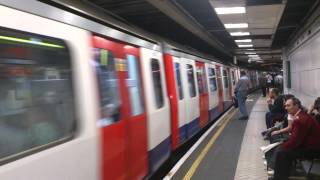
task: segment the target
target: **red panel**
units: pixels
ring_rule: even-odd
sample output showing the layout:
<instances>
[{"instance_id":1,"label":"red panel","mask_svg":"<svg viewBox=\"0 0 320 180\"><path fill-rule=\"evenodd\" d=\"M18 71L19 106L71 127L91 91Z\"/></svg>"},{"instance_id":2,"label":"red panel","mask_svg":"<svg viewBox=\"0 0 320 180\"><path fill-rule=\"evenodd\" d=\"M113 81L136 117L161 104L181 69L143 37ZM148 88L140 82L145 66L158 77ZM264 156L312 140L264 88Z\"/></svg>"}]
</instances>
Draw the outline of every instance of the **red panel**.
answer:
<instances>
[{"instance_id":1,"label":"red panel","mask_svg":"<svg viewBox=\"0 0 320 180\"><path fill-rule=\"evenodd\" d=\"M219 100L218 107L219 111L222 112L224 111L224 107L223 88L222 80L221 71L221 67L217 65L216 66L216 72L218 87L218 102Z\"/></svg>"},{"instance_id":2,"label":"red panel","mask_svg":"<svg viewBox=\"0 0 320 180\"><path fill-rule=\"evenodd\" d=\"M112 125L101 128L102 134L102 180L116 179L114 180L122 179L126 180L137 179L142 179L146 176L148 171L147 150L147 136L146 113L136 116L131 116L129 92L127 86L127 81L128 73L125 65L118 69L119 87L119 91L122 104L121 103L120 112L121 116L120 121ZM135 47L108 40L100 37L94 36L93 39L93 47L106 49L112 52L118 63L126 63L126 55L128 54L136 56L139 61L139 49ZM142 79L141 81L143 85Z\"/></svg>"},{"instance_id":3,"label":"red panel","mask_svg":"<svg viewBox=\"0 0 320 180\"><path fill-rule=\"evenodd\" d=\"M179 127L178 118L179 120L178 113L179 115L178 108L178 100L176 88L176 82L174 69L173 60L172 56L169 54L165 54L164 57L164 63L165 67L166 79L167 91L169 96L171 120L171 145L173 150L176 149L179 143Z\"/></svg>"},{"instance_id":4,"label":"red panel","mask_svg":"<svg viewBox=\"0 0 320 180\"><path fill-rule=\"evenodd\" d=\"M198 69L201 69L203 73L202 73L201 77L198 77L199 74L197 72L197 78L201 78L200 79L200 80L198 79L198 87L202 86L203 92L200 92L199 97L200 116L200 127L202 128L206 125L208 121L209 101L208 89L207 87L206 76L205 72L204 63L200 62L196 62L197 70L198 72Z\"/></svg>"}]
</instances>

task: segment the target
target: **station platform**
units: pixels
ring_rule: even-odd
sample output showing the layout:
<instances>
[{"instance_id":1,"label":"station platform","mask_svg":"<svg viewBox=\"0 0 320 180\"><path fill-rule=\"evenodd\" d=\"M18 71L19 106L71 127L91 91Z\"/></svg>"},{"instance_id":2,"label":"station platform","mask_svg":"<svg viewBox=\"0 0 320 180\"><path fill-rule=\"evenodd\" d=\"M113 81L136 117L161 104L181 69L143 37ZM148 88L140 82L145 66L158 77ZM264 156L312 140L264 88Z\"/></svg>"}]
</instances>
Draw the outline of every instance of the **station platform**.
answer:
<instances>
[{"instance_id":1,"label":"station platform","mask_svg":"<svg viewBox=\"0 0 320 180\"><path fill-rule=\"evenodd\" d=\"M266 167L263 163L263 154L259 147L269 144L268 142L263 140L260 134L265 128L265 115L267 108L266 98L262 97L260 93L250 94L247 100L247 107L250 115L248 120L238 120L240 113L238 109L232 108L211 127L172 169L164 179L169 179L178 180L182 179L186 180L191 179L197 180L201 179L234 180L267 180L267 172Z\"/></svg>"}]
</instances>

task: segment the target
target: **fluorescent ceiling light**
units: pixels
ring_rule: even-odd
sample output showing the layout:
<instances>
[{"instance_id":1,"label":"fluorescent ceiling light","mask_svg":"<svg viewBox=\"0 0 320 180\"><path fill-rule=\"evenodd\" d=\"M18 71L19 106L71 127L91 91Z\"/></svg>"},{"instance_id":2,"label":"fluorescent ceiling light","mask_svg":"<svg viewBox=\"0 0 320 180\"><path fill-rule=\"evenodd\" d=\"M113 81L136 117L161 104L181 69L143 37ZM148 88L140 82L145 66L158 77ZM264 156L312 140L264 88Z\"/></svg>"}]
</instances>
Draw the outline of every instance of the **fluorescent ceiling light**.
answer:
<instances>
[{"instance_id":1,"label":"fluorescent ceiling light","mask_svg":"<svg viewBox=\"0 0 320 180\"><path fill-rule=\"evenodd\" d=\"M246 11L245 7L231 7L227 8L215 8L216 13L219 14L235 14L246 13Z\"/></svg>"},{"instance_id":2,"label":"fluorescent ceiling light","mask_svg":"<svg viewBox=\"0 0 320 180\"><path fill-rule=\"evenodd\" d=\"M254 49L245 49L248 50L256 50Z\"/></svg>"},{"instance_id":3,"label":"fluorescent ceiling light","mask_svg":"<svg viewBox=\"0 0 320 180\"><path fill-rule=\"evenodd\" d=\"M230 32L231 36L246 36L251 34L248 32L231 32L231 34Z\"/></svg>"},{"instance_id":4,"label":"fluorescent ceiling light","mask_svg":"<svg viewBox=\"0 0 320 180\"><path fill-rule=\"evenodd\" d=\"M250 39L243 39L239 40L235 40L235 42L252 42L252 40Z\"/></svg>"},{"instance_id":5,"label":"fluorescent ceiling light","mask_svg":"<svg viewBox=\"0 0 320 180\"><path fill-rule=\"evenodd\" d=\"M251 54L247 56L251 57L259 57L259 55L253 54Z\"/></svg>"},{"instance_id":6,"label":"fluorescent ceiling light","mask_svg":"<svg viewBox=\"0 0 320 180\"><path fill-rule=\"evenodd\" d=\"M253 45L251 44L248 44L244 45L238 45L238 47L253 47Z\"/></svg>"},{"instance_id":7,"label":"fluorescent ceiling light","mask_svg":"<svg viewBox=\"0 0 320 180\"><path fill-rule=\"evenodd\" d=\"M224 24L225 28L229 29L232 28L248 28L248 23L238 23L236 24Z\"/></svg>"},{"instance_id":8,"label":"fluorescent ceiling light","mask_svg":"<svg viewBox=\"0 0 320 180\"><path fill-rule=\"evenodd\" d=\"M248 55L252 54L253 55L257 53L255 52L245 52L245 54L250 54Z\"/></svg>"}]
</instances>

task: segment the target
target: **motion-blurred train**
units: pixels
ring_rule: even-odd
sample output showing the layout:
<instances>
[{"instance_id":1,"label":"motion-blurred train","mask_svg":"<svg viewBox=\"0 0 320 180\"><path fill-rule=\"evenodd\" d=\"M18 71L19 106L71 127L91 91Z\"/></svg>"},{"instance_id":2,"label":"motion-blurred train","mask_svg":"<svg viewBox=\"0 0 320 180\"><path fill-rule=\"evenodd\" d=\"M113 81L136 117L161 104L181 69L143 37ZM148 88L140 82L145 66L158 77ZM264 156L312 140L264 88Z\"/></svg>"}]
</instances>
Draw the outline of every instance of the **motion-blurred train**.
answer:
<instances>
[{"instance_id":1,"label":"motion-blurred train","mask_svg":"<svg viewBox=\"0 0 320 180\"><path fill-rule=\"evenodd\" d=\"M111 28L98 21L91 20L47 4L31 0L0 0L0 150L0 180L99 180L142 179L155 171L167 160L171 153L224 112L232 105L231 99L235 85L239 77L239 68L222 64L217 61L181 48L167 44L160 45L159 41L140 34L130 33ZM258 71L248 71L253 90L258 86Z\"/></svg>"}]
</instances>

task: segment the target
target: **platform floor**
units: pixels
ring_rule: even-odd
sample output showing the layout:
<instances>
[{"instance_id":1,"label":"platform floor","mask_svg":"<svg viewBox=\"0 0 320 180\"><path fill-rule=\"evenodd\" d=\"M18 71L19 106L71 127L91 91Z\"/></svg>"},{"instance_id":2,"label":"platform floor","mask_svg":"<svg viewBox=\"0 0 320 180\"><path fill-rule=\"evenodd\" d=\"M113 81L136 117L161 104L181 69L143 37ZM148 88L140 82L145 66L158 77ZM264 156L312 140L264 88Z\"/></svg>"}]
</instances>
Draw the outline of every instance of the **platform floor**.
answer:
<instances>
[{"instance_id":1,"label":"platform floor","mask_svg":"<svg viewBox=\"0 0 320 180\"><path fill-rule=\"evenodd\" d=\"M262 153L258 147L268 144L261 137L260 133L265 127L264 117L267 110L266 98L261 97L260 92L249 96L247 103L247 107L250 114L249 120L237 120L240 114L238 109L231 109L228 113L206 137L176 171L171 171L165 179L182 180L180 179L207 180L251 180L267 180L267 174L266 169L263 164Z\"/></svg>"}]
</instances>

